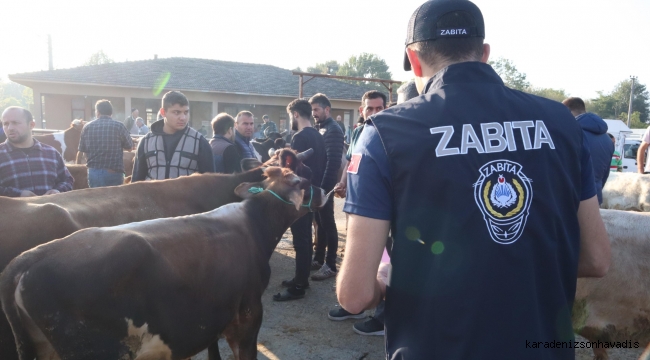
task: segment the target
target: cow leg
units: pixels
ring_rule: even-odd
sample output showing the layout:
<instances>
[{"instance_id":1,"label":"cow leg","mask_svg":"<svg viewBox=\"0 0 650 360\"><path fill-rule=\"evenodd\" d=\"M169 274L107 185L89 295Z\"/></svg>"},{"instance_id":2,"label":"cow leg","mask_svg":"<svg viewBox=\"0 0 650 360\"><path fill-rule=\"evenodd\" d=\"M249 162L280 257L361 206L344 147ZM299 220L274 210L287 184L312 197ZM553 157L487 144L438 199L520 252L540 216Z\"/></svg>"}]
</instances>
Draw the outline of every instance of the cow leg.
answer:
<instances>
[{"instance_id":1,"label":"cow leg","mask_svg":"<svg viewBox=\"0 0 650 360\"><path fill-rule=\"evenodd\" d=\"M213 342L213 343L209 345L208 350L208 360L222 360L219 349L219 341L218 339Z\"/></svg>"},{"instance_id":2,"label":"cow leg","mask_svg":"<svg viewBox=\"0 0 650 360\"><path fill-rule=\"evenodd\" d=\"M256 297L258 302L242 310L224 333L236 360L255 360L257 357L257 338L262 321L262 315L263 313L261 301L258 294Z\"/></svg>"}]
</instances>

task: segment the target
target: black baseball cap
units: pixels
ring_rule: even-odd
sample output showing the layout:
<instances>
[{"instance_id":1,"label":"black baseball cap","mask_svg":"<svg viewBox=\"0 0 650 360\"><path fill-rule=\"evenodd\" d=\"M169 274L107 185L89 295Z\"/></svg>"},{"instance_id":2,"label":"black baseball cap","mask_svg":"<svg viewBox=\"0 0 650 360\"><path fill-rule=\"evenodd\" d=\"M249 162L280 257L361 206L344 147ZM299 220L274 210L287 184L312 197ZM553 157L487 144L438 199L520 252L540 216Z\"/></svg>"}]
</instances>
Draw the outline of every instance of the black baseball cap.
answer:
<instances>
[{"instance_id":1,"label":"black baseball cap","mask_svg":"<svg viewBox=\"0 0 650 360\"><path fill-rule=\"evenodd\" d=\"M416 9L409 21L407 31L406 46L417 42L447 38L457 38L476 37L485 38L485 30L483 17L481 11L475 4L468 0L432 0L426 2ZM404 57L404 70L408 71L411 70L411 65L405 52Z\"/></svg>"}]
</instances>

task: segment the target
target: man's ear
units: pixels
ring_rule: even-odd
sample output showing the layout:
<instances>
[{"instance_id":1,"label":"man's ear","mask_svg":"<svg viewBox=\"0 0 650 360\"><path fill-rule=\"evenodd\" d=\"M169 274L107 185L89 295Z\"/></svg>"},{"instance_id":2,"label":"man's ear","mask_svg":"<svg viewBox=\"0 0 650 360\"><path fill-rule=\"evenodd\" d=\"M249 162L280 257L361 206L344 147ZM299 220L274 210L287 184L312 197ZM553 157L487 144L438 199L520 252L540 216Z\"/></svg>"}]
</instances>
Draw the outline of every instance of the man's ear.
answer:
<instances>
[{"instance_id":1,"label":"man's ear","mask_svg":"<svg viewBox=\"0 0 650 360\"><path fill-rule=\"evenodd\" d=\"M161 116L165 117L166 115L165 109L163 108L161 108L160 111Z\"/></svg>"},{"instance_id":2,"label":"man's ear","mask_svg":"<svg viewBox=\"0 0 650 360\"><path fill-rule=\"evenodd\" d=\"M483 53L481 61L482 62L486 64L489 58L490 52L491 49L489 44L485 43L484 45L483 43Z\"/></svg>"},{"instance_id":3,"label":"man's ear","mask_svg":"<svg viewBox=\"0 0 650 360\"><path fill-rule=\"evenodd\" d=\"M247 199L256 194L264 190L262 183L243 183L238 185L234 191L236 195L243 199Z\"/></svg>"},{"instance_id":4,"label":"man's ear","mask_svg":"<svg viewBox=\"0 0 650 360\"><path fill-rule=\"evenodd\" d=\"M410 63L411 63L411 68L413 72L416 77L422 77L422 68L420 60L417 55L417 53L413 50L409 48L406 48L406 52Z\"/></svg>"},{"instance_id":5,"label":"man's ear","mask_svg":"<svg viewBox=\"0 0 650 360\"><path fill-rule=\"evenodd\" d=\"M305 191L301 189L302 190L292 190L289 196L289 201L295 205L296 206L296 210L299 210L302 203L302 200L304 196Z\"/></svg>"}]
</instances>

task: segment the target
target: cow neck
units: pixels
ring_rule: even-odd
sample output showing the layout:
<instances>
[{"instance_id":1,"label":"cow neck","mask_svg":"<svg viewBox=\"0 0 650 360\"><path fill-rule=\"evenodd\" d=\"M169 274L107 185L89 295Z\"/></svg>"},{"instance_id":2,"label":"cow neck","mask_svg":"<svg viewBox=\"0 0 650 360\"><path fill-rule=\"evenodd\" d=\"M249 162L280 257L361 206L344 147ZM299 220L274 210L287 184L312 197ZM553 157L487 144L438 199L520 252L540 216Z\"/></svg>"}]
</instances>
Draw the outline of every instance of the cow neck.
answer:
<instances>
[{"instance_id":1,"label":"cow neck","mask_svg":"<svg viewBox=\"0 0 650 360\"><path fill-rule=\"evenodd\" d=\"M197 178L208 179L199 186L193 186L192 189L200 194L199 198L205 211L209 211L228 203L242 201L234 192L235 188L242 183L254 183L263 181L265 178L262 168L257 168L245 172L232 175L216 174L206 174ZM228 179L227 186L224 186L224 179Z\"/></svg>"},{"instance_id":2,"label":"cow neck","mask_svg":"<svg viewBox=\"0 0 650 360\"><path fill-rule=\"evenodd\" d=\"M259 244L260 250L266 260L269 260L276 246L286 231L294 221L307 213L307 207L301 206L300 210L296 210L295 205L283 203L270 193L265 191L252 197L244 203L244 209L256 241Z\"/></svg>"}]
</instances>

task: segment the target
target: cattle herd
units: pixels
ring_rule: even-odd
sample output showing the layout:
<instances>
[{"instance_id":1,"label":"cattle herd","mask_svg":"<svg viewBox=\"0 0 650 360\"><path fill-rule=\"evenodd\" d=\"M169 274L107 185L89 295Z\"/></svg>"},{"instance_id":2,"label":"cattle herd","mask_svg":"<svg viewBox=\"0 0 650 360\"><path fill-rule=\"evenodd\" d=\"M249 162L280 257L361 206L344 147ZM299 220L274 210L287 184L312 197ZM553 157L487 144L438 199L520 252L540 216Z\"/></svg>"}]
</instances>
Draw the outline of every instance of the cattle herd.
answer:
<instances>
[{"instance_id":1,"label":"cattle herd","mask_svg":"<svg viewBox=\"0 0 650 360\"><path fill-rule=\"evenodd\" d=\"M2 302L7 319L0 319L0 359L185 359L208 347L210 359L220 359L217 338L224 336L239 359L256 358L257 335L262 317L261 296L270 278L269 259L278 241L293 221L307 212L320 209L329 198L322 191L297 175L304 154L295 154L290 150L283 150L265 164L250 160L246 166L253 169L234 175L203 174L162 181L136 183L122 186L79 190L47 197L19 198L0 198L0 223L4 231L0 243L0 267L4 268L0 282Z\"/></svg>"},{"instance_id":2,"label":"cattle herd","mask_svg":"<svg viewBox=\"0 0 650 360\"><path fill-rule=\"evenodd\" d=\"M162 181L134 183L117 187L83 189L51 196L24 198L0 198L0 270L0 297L6 317L0 317L0 359L186 359L207 348L210 359L219 359L218 338L225 337L237 359L256 359L257 336L262 320L261 296L270 278L269 259L282 235L294 220L309 211L317 211L330 197L299 176L305 154L296 154L287 149L274 153L265 148L280 148L282 139L271 139L261 148L265 163L248 158L244 165L245 172L233 175L203 174ZM602 216L611 242L612 264L607 275L597 279L578 279L573 313L574 331L590 341L615 342L637 342L645 347L650 340L650 177L632 173L612 173L603 191ZM76 182L85 182L85 165L69 165ZM608 359L606 348L594 349L595 359ZM74 142L75 125L67 130L66 142Z\"/></svg>"}]
</instances>

